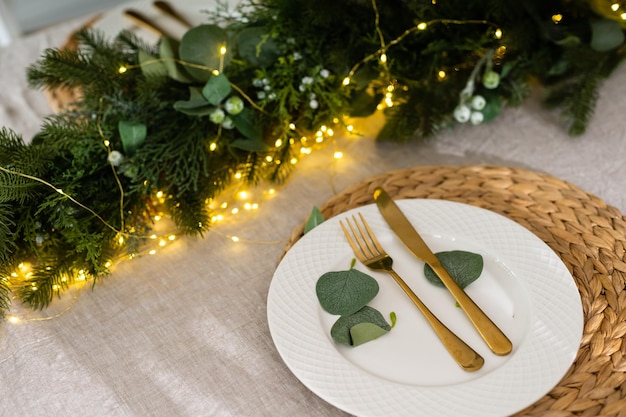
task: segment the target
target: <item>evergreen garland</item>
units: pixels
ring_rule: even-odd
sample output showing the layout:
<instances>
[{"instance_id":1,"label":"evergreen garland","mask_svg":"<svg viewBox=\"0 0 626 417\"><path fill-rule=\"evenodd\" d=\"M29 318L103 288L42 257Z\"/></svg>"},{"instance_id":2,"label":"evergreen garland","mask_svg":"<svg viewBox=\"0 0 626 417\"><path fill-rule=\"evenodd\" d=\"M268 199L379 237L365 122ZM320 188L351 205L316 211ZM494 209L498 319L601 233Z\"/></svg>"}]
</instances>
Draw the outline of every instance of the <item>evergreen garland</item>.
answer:
<instances>
[{"instance_id":1,"label":"evergreen garland","mask_svg":"<svg viewBox=\"0 0 626 417\"><path fill-rule=\"evenodd\" d=\"M108 272L109 260L137 253L152 233L154 213L164 211L183 234L200 236L210 228L212 213L207 203L230 185L236 172L248 183L281 182L287 179L305 136L341 121L343 116L368 116L384 102L386 121L377 137L386 140L433 137L442 129L464 122L485 123L497 116L503 107L522 104L533 85L544 85L547 105L561 109L571 135L583 134L595 107L599 86L625 58L623 9L603 0L524 0L516 2L501 0L342 0L265 0L257 4L244 4L234 12L221 5L207 15L207 23L191 29L180 41L166 38L150 46L126 31L111 40L89 29L78 34L78 49L49 49L27 72L33 88L71 88L80 92L81 98L59 114L48 116L37 136L27 143L16 133L0 129L0 315L8 310L12 296L38 310L78 279L97 280ZM34 267L28 277L14 277L19 263L29 261Z\"/></svg>"}]
</instances>

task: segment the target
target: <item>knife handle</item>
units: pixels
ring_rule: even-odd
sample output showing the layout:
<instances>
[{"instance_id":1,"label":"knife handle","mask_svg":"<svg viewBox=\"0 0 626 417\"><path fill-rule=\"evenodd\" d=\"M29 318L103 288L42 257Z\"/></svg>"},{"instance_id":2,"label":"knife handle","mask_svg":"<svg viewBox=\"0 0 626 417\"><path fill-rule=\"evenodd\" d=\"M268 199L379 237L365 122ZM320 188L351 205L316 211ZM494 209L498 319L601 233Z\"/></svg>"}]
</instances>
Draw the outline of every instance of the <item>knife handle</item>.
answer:
<instances>
[{"instance_id":1,"label":"knife handle","mask_svg":"<svg viewBox=\"0 0 626 417\"><path fill-rule=\"evenodd\" d=\"M494 353L501 356L509 354L512 350L512 343L508 338L497 326L454 280L442 264L437 259L427 263L436 273L464 311L480 335L492 351Z\"/></svg>"},{"instance_id":2,"label":"knife handle","mask_svg":"<svg viewBox=\"0 0 626 417\"><path fill-rule=\"evenodd\" d=\"M454 333L437 318L419 298L398 274L393 270L386 270L394 279L423 314L436 333L443 344L450 354L460 367L467 371L475 371L481 368L484 363L483 357L475 351Z\"/></svg>"}]
</instances>

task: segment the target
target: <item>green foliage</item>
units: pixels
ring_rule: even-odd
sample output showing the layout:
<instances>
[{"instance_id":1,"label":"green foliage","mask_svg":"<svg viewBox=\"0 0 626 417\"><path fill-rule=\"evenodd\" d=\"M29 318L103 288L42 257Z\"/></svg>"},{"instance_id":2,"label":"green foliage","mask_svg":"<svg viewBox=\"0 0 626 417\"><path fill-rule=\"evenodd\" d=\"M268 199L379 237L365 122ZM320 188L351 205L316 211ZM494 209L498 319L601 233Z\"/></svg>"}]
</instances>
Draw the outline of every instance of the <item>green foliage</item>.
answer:
<instances>
[{"instance_id":1,"label":"green foliage","mask_svg":"<svg viewBox=\"0 0 626 417\"><path fill-rule=\"evenodd\" d=\"M28 144L13 132L0 129L0 271L5 277L20 260L30 259L38 268L29 282L0 281L0 315L8 305L11 291L34 308L43 308L63 286L58 283L62 276L84 270L93 281L107 273L106 260L136 253L151 233L153 213L165 209L183 234L200 235L210 229L212 214L206 203L229 186L236 171L249 184L286 181L294 165L288 162L298 156L300 139L343 115L368 116L391 91L393 105L385 110L386 122L378 137L389 141L431 137L444 128L455 125L454 110L473 96L481 95L488 100L482 116L485 122L497 116L505 106L522 104L534 82L547 86L546 104L560 109L572 135L583 133L592 114L601 82L623 61L626 50L621 21L597 1L542 1L390 0L373 2L358 0L268 0L247 4L241 21L225 18L225 4L206 14L208 22L188 31L180 41L164 38L152 46L125 31L111 40L94 30L78 33L79 49L48 49L26 72L30 85L36 88L67 88L80 90L81 98L63 112L46 118L38 135ZM484 73L497 73L499 82L484 88ZM154 199L157 190L168 196L163 203ZM559 12L564 18L557 25L552 17Z\"/></svg>"},{"instance_id":2,"label":"green foliage","mask_svg":"<svg viewBox=\"0 0 626 417\"><path fill-rule=\"evenodd\" d=\"M323 274L318 280L316 284L316 294L321 305L328 313L336 315L349 315L354 313L359 310L373 299L377 295L379 288L377 281L370 276L358 270L352 268L345 271L333 271Z\"/></svg>"},{"instance_id":3,"label":"green foliage","mask_svg":"<svg viewBox=\"0 0 626 417\"><path fill-rule=\"evenodd\" d=\"M356 346L372 340L390 331L391 327L387 322L379 311L369 306L365 306L356 312L350 315L340 317L334 324L331 329L331 336L336 343L352 346ZM364 329L361 325L368 324Z\"/></svg>"},{"instance_id":4,"label":"green foliage","mask_svg":"<svg viewBox=\"0 0 626 417\"><path fill-rule=\"evenodd\" d=\"M323 215L317 206L314 206L308 218L304 228L304 235L310 231L325 221Z\"/></svg>"},{"instance_id":5,"label":"green foliage","mask_svg":"<svg viewBox=\"0 0 626 417\"><path fill-rule=\"evenodd\" d=\"M435 254L438 259L448 272L461 288L465 288L481 276L483 268L483 259L481 255L465 251L456 250L452 251L439 252ZM427 280L435 285L443 287L443 283L434 271L429 265L424 264L424 273Z\"/></svg>"},{"instance_id":6,"label":"green foliage","mask_svg":"<svg viewBox=\"0 0 626 417\"><path fill-rule=\"evenodd\" d=\"M12 213L8 204L0 204L0 241L2 244L0 247L0 263L4 263L11 259L11 253L17 246L13 239L12 227L15 225L11 218Z\"/></svg>"},{"instance_id":7,"label":"green foliage","mask_svg":"<svg viewBox=\"0 0 626 417\"><path fill-rule=\"evenodd\" d=\"M319 303L325 311L331 314L340 316L331 328L330 334L335 342L352 346L356 346L375 339L388 332L391 328L379 311L367 305L378 293L379 286L376 280L370 276L353 268L357 260L353 259L350 269L342 271L333 271L325 273L319 278L316 284L316 293ZM392 320L395 325L395 313L393 313Z\"/></svg>"}]
</instances>

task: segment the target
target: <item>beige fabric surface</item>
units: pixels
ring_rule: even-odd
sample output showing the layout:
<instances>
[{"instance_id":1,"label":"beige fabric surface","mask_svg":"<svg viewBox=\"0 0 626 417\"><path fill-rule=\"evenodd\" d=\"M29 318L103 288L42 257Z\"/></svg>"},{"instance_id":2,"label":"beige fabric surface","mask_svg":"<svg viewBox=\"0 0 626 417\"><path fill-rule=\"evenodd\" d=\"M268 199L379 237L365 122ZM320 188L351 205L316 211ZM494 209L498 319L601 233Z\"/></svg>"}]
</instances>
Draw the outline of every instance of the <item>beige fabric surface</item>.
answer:
<instances>
[{"instance_id":1,"label":"beige fabric surface","mask_svg":"<svg viewBox=\"0 0 626 417\"><path fill-rule=\"evenodd\" d=\"M336 143L301 161L288 183L278 189L276 196L261 203L259 210L241 213L236 220L218 226L203 239L179 239L154 256L147 256L117 265L111 275L91 289L86 287L76 297L66 296L48 309L37 313L16 305L13 312L32 318L50 316L68 310L51 320L30 321L15 325L0 322L0 416L340 416L347 415L314 395L294 377L281 360L273 344L266 320L266 296L273 274L293 229L305 221L313 206L320 205L342 189L380 172L417 165L489 163L529 168L572 182L626 213L626 164L623 159L626 152L626 67L622 66L603 86L594 119L585 135L575 138L568 137L556 114L542 109L538 94L519 108L508 109L492 123L479 126L464 126L428 141L397 144L374 142L371 132L380 124L376 118L356 123L363 137L338 136ZM31 36L0 51L0 126L12 128L30 138L50 111L41 92L30 90L25 83L25 68L39 57L45 47L60 45L79 22L70 22ZM333 160L334 150L344 151L343 160ZM237 244L227 238L235 234L242 240Z\"/></svg>"}]
</instances>

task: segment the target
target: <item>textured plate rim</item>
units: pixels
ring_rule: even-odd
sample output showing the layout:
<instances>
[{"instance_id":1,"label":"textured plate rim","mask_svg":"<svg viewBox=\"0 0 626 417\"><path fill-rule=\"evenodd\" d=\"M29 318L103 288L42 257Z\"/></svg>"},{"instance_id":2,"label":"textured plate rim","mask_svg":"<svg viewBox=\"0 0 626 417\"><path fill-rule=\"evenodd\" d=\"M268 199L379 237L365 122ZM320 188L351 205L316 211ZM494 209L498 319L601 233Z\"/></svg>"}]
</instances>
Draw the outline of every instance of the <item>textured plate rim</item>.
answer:
<instances>
[{"instance_id":1,"label":"textured plate rim","mask_svg":"<svg viewBox=\"0 0 626 417\"><path fill-rule=\"evenodd\" d=\"M382 221L374 205L353 209L329 219L298 241L285 256L276 270L268 295L268 321L273 340L283 360L295 376L312 391L325 400L343 410L364 417L393 414L402 416L416 415L418 411L426 415L457 415L462 412L467 416L483 417L509 415L533 403L550 390L563 376L575 358L582 335L583 320L581 300L571 275L556 253L535 235L510 219L485 209L451 201L427 199L396 200L403 211L418 228L424 227L448 229L460 234L468 233L467 229L455 219L470 218L485 228L529 242L532 250L549 261L545 266L553 279L533 284L552 286L548 288L533 288L531 292L533 322L528 338L542 346L519 350L498 370L476 380L450 387L417 387L396 383L373 376L345 360L324 335L320 323L301 314L314 314L317 301L310 284L287 277L283 274L298 265L310 252L311 244L322 239L327 247L334 247L343 238L339 231L338 220L358 211L366 214L375 231ZM570 330L566 341L552 340L545 325L563 326L563 319ZM430 225L419 225L420 219L429 213L444 216ZM532 369L530 376L515 378L517 369ZM554 312L548 305L560 302L565 309ZM291 304L284 295L285 289L293 293ZM450 224L436 224L443 221Z\"/></svg>"}]
</instances>

